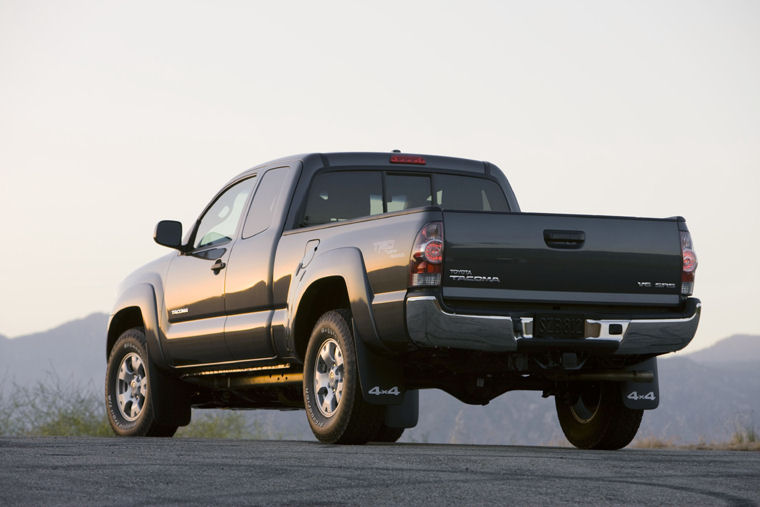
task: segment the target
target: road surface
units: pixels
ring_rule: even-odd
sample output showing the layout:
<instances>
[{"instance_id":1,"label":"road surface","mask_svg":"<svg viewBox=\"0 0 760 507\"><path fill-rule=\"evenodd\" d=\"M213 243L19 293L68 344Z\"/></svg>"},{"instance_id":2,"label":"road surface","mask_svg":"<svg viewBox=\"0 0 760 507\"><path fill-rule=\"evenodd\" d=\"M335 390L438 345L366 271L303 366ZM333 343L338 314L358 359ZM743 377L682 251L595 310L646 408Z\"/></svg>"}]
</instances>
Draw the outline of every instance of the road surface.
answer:
<instances>
[{"instance_id":1,"label":"road surface","mask_svg":"<svg viewBox=\"0 0 760 507\"><path fill-rule=\"evenodd\" d=\"M235 440L87 438L4 438L0 438L0 505L81 504L115 505L158 504L239 504L406 505L519 504L606 504L751 505L760 503L760 452L737 452L662 450L582 451L569 448L411 444L352 446L332 446L311 442Z\"/></svg>"}]
</instances>

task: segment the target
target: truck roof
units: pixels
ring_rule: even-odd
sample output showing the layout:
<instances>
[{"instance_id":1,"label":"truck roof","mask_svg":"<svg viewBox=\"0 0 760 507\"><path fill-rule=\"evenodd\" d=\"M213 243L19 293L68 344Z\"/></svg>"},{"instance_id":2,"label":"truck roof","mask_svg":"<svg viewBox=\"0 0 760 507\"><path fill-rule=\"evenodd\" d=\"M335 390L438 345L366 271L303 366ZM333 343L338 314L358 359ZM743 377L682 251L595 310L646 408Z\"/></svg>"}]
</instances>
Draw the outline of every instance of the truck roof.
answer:
<instances>
[{"instance_id":1,"label":"truck roof","mask_svg":"<svg viewBox=\"0 0 760 507\"><path fill-rule=\"evenodd\" d=\"M300 162L303 164L301 180L309 183L316 172L326 168L383 169L401 172L405 171L416 172L447 172L489 177L499 182L505 192L511 210L520 211L516 197L504 173L495 165L485 161L436 155L409 153L395 151L391 152L342 152L297 154L276 159L257 165L229 180L223 188L228 187L234 183L259 171L284 166L292 166ZM300 184L295 200L302 200L305 189Z\"/></svg>"},{"instance_id":2,"label":"truck roof","mask_svg":"<svg viewBox=\"0 0 760 507\"><path fill-rule=\"evenodd\" d=\"M348 152L314 153L297 154L276 159L257 165L233 178L228 184L261 169L276 167L280 165L289 165L299 161L303 162L305 170L311 175L314 171L327 167L339 168L344 167L391 167L395 170L402 171L406 170L419 171L424 171L426 167L444 170L477 174L486 174L490 163L469 159L436 155L395 152ZM392 158L399 161L392 162Z\"/></svg>"}]
</instances>

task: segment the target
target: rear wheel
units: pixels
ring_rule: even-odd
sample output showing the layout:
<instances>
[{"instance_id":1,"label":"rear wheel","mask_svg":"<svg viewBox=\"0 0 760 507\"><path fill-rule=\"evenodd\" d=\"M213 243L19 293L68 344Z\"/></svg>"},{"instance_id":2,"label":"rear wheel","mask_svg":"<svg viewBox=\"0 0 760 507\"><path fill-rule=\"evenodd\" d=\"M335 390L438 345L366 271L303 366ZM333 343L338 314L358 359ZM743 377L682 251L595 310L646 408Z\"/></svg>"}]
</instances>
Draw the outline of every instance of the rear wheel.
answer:
<instances>
[{"instance_id":1,"label":"rear wheel","mask_svg":"<svg viewBox=\"0 0 760 507\"><path fill-rule=\"evenodd\" d=\"M162 373L151 363L148 355L144 331L136 328L125 331L118 339L114 345L109 356L105 382L105 397L108 419L115 433L122 436L150 436L169 437L173 435L179 426L187 424L190 419L190 408L179 382Z\"/></svg>"},{"instance_id":2,"label":"rear wheel","mask_svg":"<svg viewBox=\"0 0 760 507\"><path fill-rule=\"evenodd\" d=\"M325 443L358 444L366 443L376 434L382 423L383 407L369 404L364 401L360 386L355 349L350 324L350 314L345 310L335 310L326 313L316 322L308 345L305 360L303 382L304 401L308 420L312 430L317 439Z\"/></svg>"},{"instance_id":3,"label":"rear wheel","mask_svg":"<svg viewBox=\"0 0 760 507\"><path fill-rule=\"evenodd\" d=\"M623 403L618 384L610 382L604 382L584 385L578 394L564 396L560 395L555 396L555 403L559 421L565 435L571 444L581 449L594 449L615 450L627 446L635 437L641 422L643 410L628 409Z\"/></svg>"}]
</instances>

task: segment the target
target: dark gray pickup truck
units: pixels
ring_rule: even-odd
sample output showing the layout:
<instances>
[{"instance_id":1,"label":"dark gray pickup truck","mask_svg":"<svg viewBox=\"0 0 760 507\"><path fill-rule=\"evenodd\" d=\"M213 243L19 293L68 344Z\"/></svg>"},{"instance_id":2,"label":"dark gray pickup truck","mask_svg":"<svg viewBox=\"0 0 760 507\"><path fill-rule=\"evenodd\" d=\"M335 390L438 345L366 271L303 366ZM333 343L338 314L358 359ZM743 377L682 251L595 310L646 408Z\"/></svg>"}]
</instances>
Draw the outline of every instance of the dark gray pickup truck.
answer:
<instances>
[{"instance_id":1,"label":"dark gray pickup truck","mask_svg":"<svg viewBox=\"0 0 760 507\"><path fill-rule=\"evenodd\" d=\"M702 305L692 296L696 258L683 217L662 219L523 213L503 172L488 162L394 152L312 154L288 157L257 166L229 181L208 204L183 239L180 222L160 221L153 238L174 251L131 274L122 284L107 330L106 404L111 425L119 435L168 436L190 421L191 408L305 408L309 424L319 441L334 443L393 442L418 421L419 389L439 388L468 404L484 404L509 390L536 390L554 398L560 423L569 441L580 448L615 449L628 445L637 432L644 410L656 408L659 402L656 356L684 348L695 335Z\"/></svg>"}]
</instances>

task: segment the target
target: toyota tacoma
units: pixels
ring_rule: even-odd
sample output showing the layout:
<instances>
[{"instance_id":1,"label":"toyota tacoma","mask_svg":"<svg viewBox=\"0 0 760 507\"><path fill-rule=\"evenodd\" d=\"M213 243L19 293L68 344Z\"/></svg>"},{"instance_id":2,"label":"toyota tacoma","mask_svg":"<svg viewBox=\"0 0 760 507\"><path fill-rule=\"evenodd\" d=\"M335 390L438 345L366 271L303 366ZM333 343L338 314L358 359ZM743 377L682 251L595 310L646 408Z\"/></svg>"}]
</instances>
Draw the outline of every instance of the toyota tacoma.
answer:
<instances>
[{"instance_id":1,"label":"toyota tacoma","mask_svg":"<svg viewBox=\"0 0 760 507\"><path fill-rule=\"evenodd\" d=\"M132 273L122 284L107 328L105 396L109 420L116 434L131 436L169 436L191 420L191 408L303 408L316 439L329 443L393 442L418 421L420 389L440 388L467 404L484 404L510 390L534 390L554 397L559 423L569 442L582 449L619 449L633 441L644 411L659 406L657 356L685 348L697 331L701 302L692 296L697 260L684 218L643 218L522 212L504 173L490 162L394 152L309 154L289 157L259 165L232 179L214 196L184 236L181 223L165 219L156 226L154 240L172 251Z\"/></svg>"}]
</instances>

